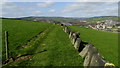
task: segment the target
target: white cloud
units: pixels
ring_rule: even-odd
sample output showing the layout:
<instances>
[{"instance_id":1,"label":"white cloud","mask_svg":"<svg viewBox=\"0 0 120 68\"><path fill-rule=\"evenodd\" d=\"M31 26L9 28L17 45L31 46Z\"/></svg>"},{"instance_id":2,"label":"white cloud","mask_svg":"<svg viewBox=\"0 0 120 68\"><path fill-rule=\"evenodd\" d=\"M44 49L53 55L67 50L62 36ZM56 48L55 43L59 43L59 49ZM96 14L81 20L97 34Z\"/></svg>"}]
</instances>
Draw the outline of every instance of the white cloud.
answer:
<instances>
[{"instance_id":1,"label":"white cloud","mask_svg":"<svg viewBox=\"0 0 120 68\"><path fill-rule=\"evenodd\" d=\"M117 2L76 2L78 3L69 4L65 6L65 7L61 12L64 14L70 14L68 15L72 14L74 16L79 16L77 17L83 16L87 16L85 17L89 16L93 16L91 15L95 16L99 16L100 14L100 16L111 15L117 15L118 11L117 13L118 9Z\"/></svg>"},{"instance_id":2,"label":"white cloud","mask_svg":"<svg viewBox=\"0 0 120 68\"><path fill-rule=\"evenodd\" d=\"M62 12L65 13L66 12L70 12L81 11L90 9L94 8L98 8L97 7L95 4L94 2L94 4L90 2L77 2L79 3L70 4L66 6Z\"/></svg>"},{"instance_id":3,"label":"white cloud","mask_svg":"<svg viewBox=\"0 0 120 68\"><path fill-rule=\"evenodd\" d=\"M9 10L13 10L17 11L18 9L18 11L26 9L27 8L25 8L18 6L11 2L7 2L3 4L2 7L3 11L5 9Z\"/></svg>"},{"instance_id":4,"label":"white cloud","mask_svg":"<svg viewBox=\"0 0 120 68\"><path fill-rule=\"evenodd\" d=\"M119 2L119 0L4 0L2 1L9 2L44 2L48 1L55 2Z\"/></svg>"},{"instance_id":5,"label":"white cloud","mask_svg":"<svg viewBox=\"0 0 120 68\"><path fill-rule=\"evenodd\" d=\"M54 13L57 11L53 9L52 9L47 12Z\"/></svg>"},{"instance_id":6,"label":"white cloud","mask_svg":"<svg viewBox=\"0 0 120 68\"><path fill-rule=\"evenodd\" d=\"M43 3L38 3L37 6L40 7L48 7L54 4L54 2L41 2Z\"/></svg>"},{"instance_id":7,"label":"white cloud","mask_svg":"<svg viewBox=\"0 0 120 68\"><path fill-rule=\"evenodd\" d=\"M63 3L63 7L62 5L61 7L62 3L61 1L61 5L54 4L56 5L54 6L52 5L56 2L52 3L54 2L45 2L37 3L33 4L30 6L24 6L21 4L22 5L18 5L15 3L6 2L8 3L4 3L3 6L3 11L8 13L6 14L4 13L2 14L7 16L5 17L12 17L29 16L33 15L36 16L40 15L38 16L42 15L40 16L63 16L68 17L66 16L70 17L68 16L79 17L83 17L98 16L113 15L117 15L118 8L117 7L117 2L73 2L65 4L65 6ZM36 4L39 6L40 7L36 7ZM59 6L61 6L60 10L59 7ZM50 6L50 8L45 8L48 7L49 7ZM52 6L54 7L51 8L51 6ZM39 8L42 7L44 8ZM59 8L56 8L57 7Z\"/></svg>"},{"instance_id":8,"label":"white cloud","mask_svg":"<svg viewBox=\"0 0 120 68\"><path fill-rule=\"evenodd\" d=\"M78 2L119 2L119 0L75 0Z\"/></svg>"},{"instance_id":9,"label":"white cloud","mask_svg":"<svg viewBox=\"0 0 120 68\"><path fill-rule=\"evenodd\" d=\"M4 12L0 12L0 16L2 16L8 13Z\"/></svg>"},{"instance_id":10,"label":"white cloud","mask_svg":"<svg viewBox=\"0 0 120 68\"><path fill-rule=\"evenodd\" d=\"M40 11L39 11L34 11L30 14L35 15L40 15L44 13Z\"/></svg>"}]
</instances>

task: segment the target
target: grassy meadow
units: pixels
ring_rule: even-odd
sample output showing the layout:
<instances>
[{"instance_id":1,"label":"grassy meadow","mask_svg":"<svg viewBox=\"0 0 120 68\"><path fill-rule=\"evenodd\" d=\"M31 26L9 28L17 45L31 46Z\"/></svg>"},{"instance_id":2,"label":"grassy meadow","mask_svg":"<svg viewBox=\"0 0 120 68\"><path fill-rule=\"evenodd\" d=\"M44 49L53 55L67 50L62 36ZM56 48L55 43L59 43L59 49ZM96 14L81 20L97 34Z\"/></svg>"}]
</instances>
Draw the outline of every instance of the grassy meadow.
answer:
<instances>
[{"instance_id":1,"label":"grassy meadow","mask_svg":"<svg viewBox=\"0 0 120 68\"><path fill-rule=\"evenodd\" d=\"M33 22L29 21L17 20L3 19L3 38L3 53L2 57L4 58L3 60L3 62L5 58L5 54L4 37L4 32L5 30L8 31L9 35L8 37L9 39L9 43L10 57L14 57L19 56L23 57L26 56L32 56L28 59L22 59L17 58L15 61L8 64L5 66L83 66L83 59L79 56L77 51L76 51L72 45L68 36L63 30L63 28L58 25L56 25L49 23ZM35 36L36 36L36 38L32 38ZM22 48L20 47L25 46ZM40 35L37 35L38 34ZM29 41L30 40L32 41ZM24 45L25 44L27 45Z\"/></svg>"},{"instance_id":2,"label":"grassy meadow","mask_svg":"<svg viewBox=\"0 0 120 68\"><path fill-rule=\"evenodd\" d=\"M68 34L65 33L60 25L55 25L51 23L36 22L20 20L7 19L3 19L2 22L2 61L5 61L5 51L4 36L4 32L7 31L8 31L9 37L8 35L9 47L9 56L14 58L16 59L15 61L8 64L5 66L83 66L83 59L79 56L77 51L76 51L71 43L70 39L68 38ZM98 50L102 56L104 56L105 59L113 63L117 66L118 66L118 34L109 32L100 31L88 28L75 26L68 26L74 31L80 32L80 39L81 37L82 41L92 43ZM25 59L24 56L30 56L30 58ZM16 57L19 56L18 58ZM24 58L19 58L22 57Z\"/></svg>"},{"instance_id":3,"label":"grassy meadow","mask_svg":"<svg viewBox=\"0 0 120 68\"><path fill-rule=\"evenodd\" d=\"M46 23L42 23L27 21L17 20L7 19L3 19L2 22L2 43L3 47L2 45L2 51L3 55L2 60L5 60L5 49L4 38L5 36L4 35L5 31L8 31L9 37L8 35L9 47L9 56L11 57L15 57L17 55L16 52L20 46L24 45L26 43L35 36L41 32L42 32L50 26L53 24Z\"/></svg>"},{"instance_id":4,"label":"grassy meadow","mask_svg":"<svg viewBox=\"0 0 120 68\"><path fill-rule=\"evenodd\" d=\"M88 28L75 26L70 26L72 30L79 32L80 32L80 37L84 42L88 42L94 44L94 45L98 50L102 56L104 56L105 59L113 63L117 66L118 66L118 33L114 33L101 31L96 30Z\"/></svg>"}]
</instances>

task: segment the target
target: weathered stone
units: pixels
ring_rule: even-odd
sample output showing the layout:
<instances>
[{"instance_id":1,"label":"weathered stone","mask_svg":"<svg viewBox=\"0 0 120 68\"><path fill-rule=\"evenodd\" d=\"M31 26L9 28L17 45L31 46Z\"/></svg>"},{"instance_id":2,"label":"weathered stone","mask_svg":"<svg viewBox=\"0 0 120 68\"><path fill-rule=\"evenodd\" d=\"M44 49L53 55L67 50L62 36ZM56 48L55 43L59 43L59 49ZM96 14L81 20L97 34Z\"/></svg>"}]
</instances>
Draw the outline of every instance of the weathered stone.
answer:
<instances>
[{"instance_id":1,"label":"weathered stone","mask_svg":"<svg viewBox=\"0 0 120 68\"><path fill-rule=\"evenodd\" d=\"M65 27L65 30L64 31L69 34L70 34L70 30L72 30L68 27Z\"/></svg>"},{"instance_id":2,"label":"weathered stone","mask_svg":"<svg viewBox=\"0 0 120 68\"><path fill-rule=\"evenodd\" d=\"M96 53L93 54L90 64L90 68L92 68L94 66L100 67L104 67L106 61L104 60L103 60L102 56L98 55L100 54L96 52Z\"/></svg>"},{"instance_id":3,"label":"weathered stone","mask_svg":"<svg viewBox=\"0 0 120 68\"><path fill-rule=\"evenodd\" d=\"M70 31L69 37L70 39L73 33L73 31Z\"/></svg>"},{"instance_id":4,"label":"weathered stone","mask_svg":"<svg viewBox=\"0 0 120 68\"><path fill-rule=\"evenodd\" d=\"M84 66L90 66L90 62L92 58L93 54L97 54L98 53L96 48L92 47L89 47L89 49L86 57L85 58L84 62Z\"/></svg>"},{"instance_id":5,"label":"weathered stone","mask_svg":"<svg viewBox=\"0 0 120 68\"><path fill-rule=\"evenodd\" d=\"M79 48L81 43L81 39L79 38L77 38L74 46L76 50L77 49L78 51L78 47Z\"/></svg>"},{"instance_id":6,"label":"weathered stone","mask_svg":"<svg viewBox=\"0 0 120 68\"><path fill-rule=\"evenodd\" d=\"M72 44L75 44L77 38L79 38L79 33L73 33L71 37L72 39Z\"/></svg>"},{"instance_id":7,"label":"weathered stone","mask_svg":"<svg viewBox=\"0 0 120 68\"><path fill-rule=\"evenodd\" d=\"M74 45L77 38L78 37L73 37L72 42L73 46Z\"/></svg>"},{"instance_id":8,"label":"weathered stone","mask_svg":"<svg viewBox=\"0 0 120 68\"><path fill-rule=\"evenodd\" d=\"M71 29L68 27L68 29L67 33L70 34Z\"/></svg>"},{"instance_id":9,"label":"weathered stone","mask_svg":"<svg viewBox=\"0 0 120 68\"><path fill-rule=\"evenodd\" d=\"M77 37L75 35L72 40L72 44L75 44Z\"/></svg>"},{"instance_id":10,"label":"weathered stone","mask_svg":"<svg viewBox=\"0 0 120 68\"><path fill-rule=\"evenodd\" d=\"M64 31L67 33L68 30L68 26L67 28L66 26Z\"/></svg>"},{"instance_id":11,"label":"weathered stone","mask_svg":"<svg viewBox=\"0 0 120 68\"><path fill-rule=\"evenodd\" d=\"M74 31L71 35L71 39L73 39L75 33Z\"/></svg>"},{"instance_id":12,"label":"weathered stone","mask_svg":"<svg viewBox=\"0 0 120 68\"><path fill-rule=\"evenodd\" d=\"M84 48L79 54L82 58L85 58L88 52L89 48L93 47L93 45L89 44L87 44Z\"/></svg>"}]
</instances>

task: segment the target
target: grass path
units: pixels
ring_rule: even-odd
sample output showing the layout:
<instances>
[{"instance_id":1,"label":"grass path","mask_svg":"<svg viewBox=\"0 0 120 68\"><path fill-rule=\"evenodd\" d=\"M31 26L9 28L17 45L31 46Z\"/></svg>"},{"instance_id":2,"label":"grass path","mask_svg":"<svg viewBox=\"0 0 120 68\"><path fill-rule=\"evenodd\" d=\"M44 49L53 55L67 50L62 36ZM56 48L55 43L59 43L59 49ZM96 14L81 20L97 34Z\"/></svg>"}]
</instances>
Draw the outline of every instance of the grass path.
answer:
<instances>
[{"instance_id":1,"label":"grass path","mask_svg":"<svg viewBox=\"0 0 120 68\"><path fill-rule=\"evenodd\" d=\"M44 41L40 42L42 41L37 41L36 47L37 46L38 46L36 50L35 54L32 55L32 58L26 60L22 60L20 61L14 62L11 64L9 65L22 66L27 66L25 65L30 66L83 66L83 61L81 57L79 56L77 52L72 45L69 38L68 39L68 35L62 30L64 29L59 26L58 25L54 26L51 30L50 28L50 32L49 32L41 39L44 39Z\"/></svg>"},{"instance_id":2,"label":"grass path","mask_svg":"<svg viewBox=\"0 0 120 68\"><path fill-rule=\"evenodd\" d=\"M6 19L2 19L2 61L5 61L5 48L4 37L5 39L4 32L7 31L8 31L9 37L8 35L9 49L9 57L14 57L18 54L16 52L19 48L20 47L26 43L35 36L42 32L47 28L53 24L49 23L37 22L28 21L20 20Z\"/></svg>"},{"instance_id":3,"label":"grass path","mask_svg":"<svg viewBox=\"0 0 120 68\"><path fill-rule=\"evenodd\" d=\"M54 26L49 26L47 29L40 33L29 41L26 45L21 46L19 50L18 51L19 56L23 56L21 55L25 56L28 55L32 55L33 54L37 52L35 52L36 50L36 49L39 45L38 44L43 41L44 41L44 40L46 36Z\"/></svg>"}]
</instances>

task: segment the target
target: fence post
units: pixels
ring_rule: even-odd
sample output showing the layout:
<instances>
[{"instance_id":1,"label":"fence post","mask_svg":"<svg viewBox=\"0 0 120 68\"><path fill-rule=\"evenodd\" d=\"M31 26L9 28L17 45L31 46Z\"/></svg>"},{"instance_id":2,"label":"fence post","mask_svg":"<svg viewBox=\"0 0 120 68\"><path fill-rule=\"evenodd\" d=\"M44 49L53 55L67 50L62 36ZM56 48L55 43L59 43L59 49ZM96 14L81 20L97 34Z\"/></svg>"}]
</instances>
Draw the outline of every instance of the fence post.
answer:
<instances>
[{"instance_id":1,"label":"fence post","mask_svg":"<svg viewBox=\"0 0 120 68\"><path fill-rule=\"evenodd\" d=\"M8 33L9 32L5 31L5 41L6 53L6 61L9 57L8 52Z\"/></svg>"}]
</instances>

